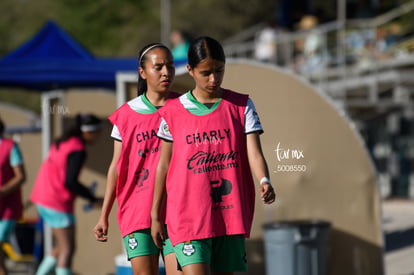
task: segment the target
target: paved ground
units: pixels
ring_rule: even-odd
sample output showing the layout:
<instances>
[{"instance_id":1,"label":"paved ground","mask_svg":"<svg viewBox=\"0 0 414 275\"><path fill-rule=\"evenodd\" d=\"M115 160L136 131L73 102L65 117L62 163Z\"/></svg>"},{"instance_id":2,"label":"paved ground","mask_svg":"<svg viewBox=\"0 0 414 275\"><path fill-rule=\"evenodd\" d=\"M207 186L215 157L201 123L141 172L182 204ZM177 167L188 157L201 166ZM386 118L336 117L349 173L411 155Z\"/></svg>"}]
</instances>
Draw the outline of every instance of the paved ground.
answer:
<instances>
[{"instance_id":1,"label":"paved ground","mask_svg":"<svg viewBox=\"0 0 414 275\"><path fill-rule=\"evenodd\" d=\"M385 235L385 251L384 260L386 273L384 275L414 275L414 200L395 199L390 200L385 200L382 202L383 218L383 227Z\"/></svg>"}]
</instances>

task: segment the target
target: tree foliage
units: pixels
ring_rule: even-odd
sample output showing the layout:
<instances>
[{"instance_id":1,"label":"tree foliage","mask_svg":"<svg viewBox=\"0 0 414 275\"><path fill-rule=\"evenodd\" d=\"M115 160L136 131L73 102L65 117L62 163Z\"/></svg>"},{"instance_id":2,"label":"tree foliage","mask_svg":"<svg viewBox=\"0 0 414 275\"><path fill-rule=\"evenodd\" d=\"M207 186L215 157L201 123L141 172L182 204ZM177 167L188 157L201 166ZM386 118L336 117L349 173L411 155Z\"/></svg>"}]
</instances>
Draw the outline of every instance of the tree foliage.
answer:
<instances>
[{"instance_id":1,"label":"tree foliage","mask_svg":"<svg viewBox=\"0 0 414 275\"><path fill-rule=\"evenodd\" d=\"M148 0L99 0L95 1L69 0L58 1L54 0L2 0L0 4L1 15L0 20L0 56L5 55L29 39L49 20L53 20L96 56L136 56L138 49L149 42L160 41L160 1ZM220 40L236 34L240 31L252 25L272 19L275 15L275 0L247 0L243 1L235 0L208 0L204 1L170 0L171 6L171 29L183 29L194 36L203 35L210 35Z\"/></svg>"}]
</instances>

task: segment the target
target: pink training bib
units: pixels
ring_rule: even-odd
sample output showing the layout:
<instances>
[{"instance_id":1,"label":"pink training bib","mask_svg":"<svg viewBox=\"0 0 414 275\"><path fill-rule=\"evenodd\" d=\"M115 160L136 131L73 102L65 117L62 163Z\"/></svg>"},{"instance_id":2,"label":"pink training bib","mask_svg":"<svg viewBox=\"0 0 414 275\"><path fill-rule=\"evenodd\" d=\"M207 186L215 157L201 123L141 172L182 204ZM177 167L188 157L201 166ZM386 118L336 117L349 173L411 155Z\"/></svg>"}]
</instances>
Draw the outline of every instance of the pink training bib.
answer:
<instances>
[{"instance_id":1,"label":"pink training bib","mask_svg":"<svg viewBox=\"0 0 414 275\"><path fill-rule=\"evenodd\" d=\"M79 137L73 137L60 143L58 148L55 143L51 147L47 158L43 162L38 173L31 195L30 199L33 203L62 212L69 213L73 213L74 209L74 203L76 195L70 191L65 186L67 163L67 159L70 153L77 151L84 151L85 147L82 141Z\"/></svg>"},{"instance_id":2,"label":"pink training bib","mask_svg":"<svg viewBox=\"0 0 414 275\"><path fill-rule=\"evenodd\" d=\"M6 219L17 220L21 218L23 210L22 203L21 188L15 189L15 191L0 199L0 219ZM10 156L14 143L11 139L2 138L0 144L0 187L8 182L8 181L14 177L13 168L10 164Z\"/></svg>"},{"instance_id":3,"label":"pink training bib","mask_svg":"<svg viewBox=\"0 0 414 275\"><path fill-rule=\"evenodd\" d=\"M172 157L167 178L167 221L168 233L173 245L190 240L209 238L218 236L240 234L248 237L250 233L254 209L255 189L247 158L246 137L244 131L244 113L249 96L225 90L219 106L212 112L206 115L199 116L192 114L184 108L178 99L170 101L159 112L166 122L172 135L174 144Z\"/></svg>"},{"instance_id":4,"label":"pink training bib","mask_svg":"<svg viewBox=\"0 0 414 275\"><path fill-rule=\"evenodd\" d=\"M152 204L154 188L154 182L159 156L161 142L157 136L158 129L160 122L160 118L157 113L147 114L141 114L131 109L129 105L125 103L109 117L110 121L117 126L122 139L122 149L120 157L117 164L118 173L117 190L116 188L118 206L117 217L122 236L125 236L134 231L151 227L151 219L150 215ZM179 95L171 91L170 98L174 98Z\"/></svg>"}]
</instances>

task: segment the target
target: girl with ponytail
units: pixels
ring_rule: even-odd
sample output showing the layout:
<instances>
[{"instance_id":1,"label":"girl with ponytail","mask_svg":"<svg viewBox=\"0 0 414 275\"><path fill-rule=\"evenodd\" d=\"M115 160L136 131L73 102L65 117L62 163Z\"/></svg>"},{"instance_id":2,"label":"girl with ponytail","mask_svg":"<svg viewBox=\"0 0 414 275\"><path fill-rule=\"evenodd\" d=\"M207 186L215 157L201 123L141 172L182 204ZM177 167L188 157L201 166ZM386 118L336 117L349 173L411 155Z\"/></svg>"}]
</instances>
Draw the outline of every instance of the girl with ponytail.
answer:
<instances>
[{"instance_id":1,"label":"girl with ponytail","mask_svg":"<svg viewBox=\"0 0 414 275\"><path fill-rule=\"evenodd\" d=\"M108 169L105 195L100 217L93 231L97 241L106 242L108 238L108 218L116 198L118 206L117 218L126 249L128 259L131 263L134 274L143 274L158 275L158 261L160 250L153 242L150 232L151 223L150 212L152 203L154 180L160 149L160 140L155 136L160 122L160 118L157 112L166 103L169 98L178 96L174 93L170 93L170 88L175 76L175 69L172 54L166 46L158 43L154 43L146 46L140 51L138 61L138 96L124 104L108 118L113 124L113 130L111 136L114 141L113 159ZM163 251L167 274L175 274L177 268L175 256L172 250L164 247Z\"/></svg>"}]
</instances>

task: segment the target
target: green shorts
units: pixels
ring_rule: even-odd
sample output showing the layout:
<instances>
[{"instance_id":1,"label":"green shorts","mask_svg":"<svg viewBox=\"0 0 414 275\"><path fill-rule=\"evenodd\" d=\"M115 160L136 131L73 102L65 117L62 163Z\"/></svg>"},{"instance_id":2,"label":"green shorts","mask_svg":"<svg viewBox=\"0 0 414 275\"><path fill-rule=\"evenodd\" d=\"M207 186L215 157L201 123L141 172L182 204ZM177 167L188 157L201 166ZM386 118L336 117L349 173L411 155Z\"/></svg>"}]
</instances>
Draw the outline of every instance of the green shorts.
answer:
<instances>
[{"instance_id":1,"label":"green shorts","mask_svg":"<svg viewBox=\"0 0 414 275\"><path fill-rule=\"evenodd\" d=\"M148 229L144 229L133 232L129 234L124 237L124 244L128 256L128 260L129 260L135 257L151 255L160 253L158 248L153 241L151 234L151 230L149 227Z\"/></svg>"},{"instance_id":2,"label":"green shorts","mask_svg":"<svg viewBox=\"0 0 414 275\"><path fill-rule=\"evenodd\" d=\"M171 253L175 253L174 249L170 240L168 236L167 230L165 230L166 238L165 245L164 243L163 250L163 256L165 256Z\"/></svg>"},{"instance_id":3,"label":"green shorts","mask_svg":"<svg viewBox=\"0 0 414 275\"><path fill-rule=\"evenodd\" d=\"M0 220L0 242L9 242L10 240L11 235L14 231L14 229L16 225L16 220Z\"/></svg>"},{"instance_id":4,"label":"green shorts","mask_svg":"<svg viewBox=\"0 0 414 275\"><path fill-rule=\"evenodd\" d=\"M245 244L245 238L241 235L233 235L229 236L225 236L199 240L187 241L174 246L174 250L177 260L181 267L192 264L199 263L209 263L211 271L216 272L234 272L238 271L243 272L247 271L246 251Z\"/></svg>"}]
</instances>

